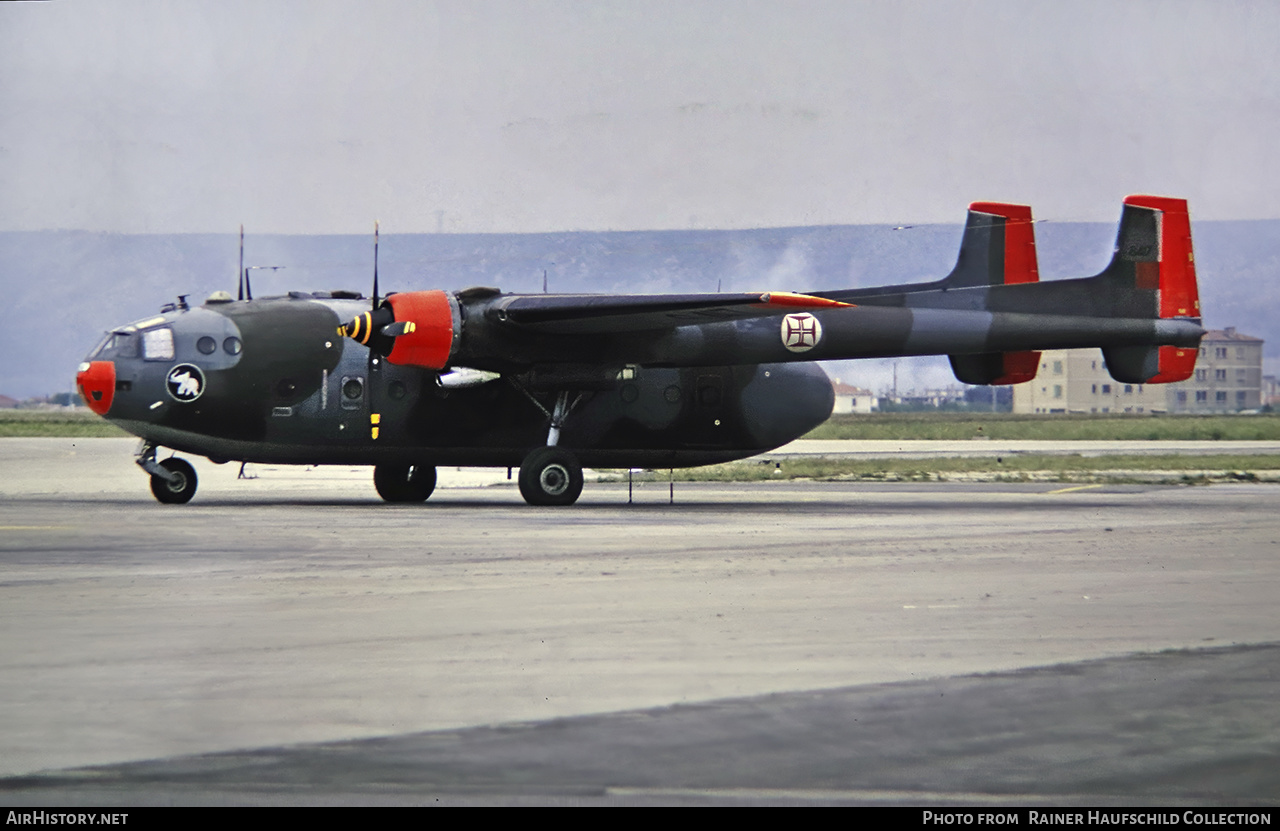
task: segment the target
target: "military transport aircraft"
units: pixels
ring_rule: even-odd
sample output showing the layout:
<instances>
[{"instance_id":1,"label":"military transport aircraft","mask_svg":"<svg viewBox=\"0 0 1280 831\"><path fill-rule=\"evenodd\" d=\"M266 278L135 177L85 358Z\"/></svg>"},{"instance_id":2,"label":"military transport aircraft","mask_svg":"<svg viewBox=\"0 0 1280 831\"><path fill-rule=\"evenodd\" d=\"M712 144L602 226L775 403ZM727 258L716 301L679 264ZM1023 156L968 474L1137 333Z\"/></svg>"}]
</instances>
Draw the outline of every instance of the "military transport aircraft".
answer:
<instances>
[{"instance_id":1,"label":"military transport aircraft","mask_svg":"<svg viewBox=\"0 0 1280 831\"><path fill-rule=\"evenodd\" d=\"M530 505L569 505L580 496L583 467L690 467L748 457L790 442L824 421L833 409L833 387L815 360L946 354L959 381L971 384L1013 384L1035 378L1041 349L1101 347L1110 374L1123 383L1164 383L1190 377L1203 333L1186 202L1164 197L1132 196L1125 198L1113 261L1097 276L1040 283L1030 208L982 201L970 206L957 263L949 275L934 282L829 291L678 295L506 294L495 288L409 291L378 297L375 242L373 297L339 291L253 298L242 262L239 300L218 291L195 309L181 299L155 316L110 331L79 368L77 385L89 408L144 440L137 457L161 503L186 503L197 489L192 465L176 456L157 461L158 446L223 462L373 465L376 491L388 502L423 502L434 490L437 465L519 467L519 491Z\"/></svg>"}]
</instances>

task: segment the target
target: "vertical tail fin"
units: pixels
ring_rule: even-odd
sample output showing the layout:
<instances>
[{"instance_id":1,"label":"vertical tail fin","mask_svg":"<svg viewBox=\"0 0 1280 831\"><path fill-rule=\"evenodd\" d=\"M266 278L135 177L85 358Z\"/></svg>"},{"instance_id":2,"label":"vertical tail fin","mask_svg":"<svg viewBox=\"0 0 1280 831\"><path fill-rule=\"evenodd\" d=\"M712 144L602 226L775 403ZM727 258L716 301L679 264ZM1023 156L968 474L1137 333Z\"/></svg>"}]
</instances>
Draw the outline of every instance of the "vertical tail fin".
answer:
<instances>
[{"instance_id":1,"label":"vertical tail fin","mask_svg":"<svg viewBox=\"0 0 1280 831\"><path fill-rule=\"evenodd\" d=\"M1133 194L1125 199L1115 253L1107 269L1097 276L1099 290L1109 294L1124 316L1139 318L1198 320L1201 316L1187 204L1186 200ZM1184 380L1193 374L1198 349L1191 347L1166 346L1126 346L1103 349L1108 369L1114 379L1127 383L1164 383Z\"/></svg>"},{"instance_id":2,"label":"vertical tail fin","mask_svg":"<svg viewBox=\"0 0 1280 831\"><path fill-rule=\"evenodd\" d=\"M948 289L1038 282L1039 277L1031 210L1029 206L987 202L974 202L970 206L957 264L941 285Z\"/></svg>"},{"instance_id":3,"label":"vertical tail fin","mask_svg":"<svg viewBox=\"0 0 1280 831\"><path fill-rule=\"evenodd\" d=\"M1031 208L1027 206L988 202L971 203L956 267L941 284L944 289L981 287L1039 282L1039 275ZM960 382L971 384L1000 385L1021 383L1035 378L1041 355L1035 351L950 355L952 371Z\"/></svg>"}]
</instances>

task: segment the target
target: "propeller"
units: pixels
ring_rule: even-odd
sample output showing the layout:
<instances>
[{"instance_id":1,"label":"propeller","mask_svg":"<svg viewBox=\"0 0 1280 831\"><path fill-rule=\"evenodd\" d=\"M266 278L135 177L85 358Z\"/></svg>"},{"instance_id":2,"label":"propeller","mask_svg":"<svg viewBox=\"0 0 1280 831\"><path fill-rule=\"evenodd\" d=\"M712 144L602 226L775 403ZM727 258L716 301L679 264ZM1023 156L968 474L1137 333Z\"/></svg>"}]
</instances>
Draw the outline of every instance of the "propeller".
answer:
<instances>
[{"instance_id":1,"label":"propeller","mask_svg":"<svg viewBox=\"0 0 1280 831\"><path fill-rule=\"evenodd\" d=\"M370 348L372 354L384 357L390 354L394 346L394 339L416 331L416 324L412 321L396 321L394 310L390 304L380 299L378 270L379 250L379 223L375 221L375 240L372 297L370 310L361 314L338 328L338 335L348 337Z\"/></svg>"},{"instance_id":2,"label":"propeller","mask_svg":"<svg viewBox=\"0 0 1280 831\"><path fill-rule=\"evenodd\" d=\"M378 268L379 228L375 222L373 295L370 309L337 328L339 336L350 338L369 348L369 372L371 380L381 372L380 361L384 358L397 365L411 365L439 371L447 368L457 339L460 316L457 300L443 290L416 291L393 293L384 298L379 293Z\"/></svg>"}]
</instances>

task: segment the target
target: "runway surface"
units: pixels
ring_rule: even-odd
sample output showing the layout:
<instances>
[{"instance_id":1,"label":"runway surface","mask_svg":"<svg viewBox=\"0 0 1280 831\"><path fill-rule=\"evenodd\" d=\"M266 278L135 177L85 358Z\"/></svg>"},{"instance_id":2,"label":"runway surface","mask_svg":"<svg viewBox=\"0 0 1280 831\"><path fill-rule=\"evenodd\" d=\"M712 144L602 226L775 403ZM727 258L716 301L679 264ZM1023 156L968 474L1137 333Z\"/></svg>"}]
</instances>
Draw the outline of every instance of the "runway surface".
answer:
<instances>
[{"instance_id":1,"label":"runway surface","mask_svg":"<svg viewBox=\"0 0 1280 831\"><path fill-rule=\"evenodd\" d=\"M202 489L186 507L155 504L121 440L0 440L0 750L0 799L11 804L324 803L512 803L1269 804L1280 803L1280 527L1275 486L1240 484L1206 487L846 484L677 485L673 506L665 484L638 490L631 506L624 485L589 485L577 507L530 509L499 473L442 472L442 489L421 507L379 503L364 470L258 469L256 480L236 480L236 467L197 462Z\"/></svg>"}]
</instances>

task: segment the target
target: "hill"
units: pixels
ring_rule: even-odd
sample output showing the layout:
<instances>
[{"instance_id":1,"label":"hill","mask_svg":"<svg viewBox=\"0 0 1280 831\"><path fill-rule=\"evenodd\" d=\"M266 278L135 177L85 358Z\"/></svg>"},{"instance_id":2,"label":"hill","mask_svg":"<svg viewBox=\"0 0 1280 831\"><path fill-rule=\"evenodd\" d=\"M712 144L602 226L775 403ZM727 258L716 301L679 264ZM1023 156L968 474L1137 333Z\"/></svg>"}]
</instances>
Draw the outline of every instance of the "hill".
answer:
<instances>
[{"instance_id":1,"label":"hill","mask_svg":"<svg viewBox=\"0 0 1280 831\"><path fill-rule=\"evenodd\" d=\"M508 291L541 292L544 274L552 292L704 292L764 289L811 290L929 279L944 275L954 263L961 225L920 225L897 231L887 226L830 226L745 230L383 235L380 254L380 281L384 291L493 285ZM134 235L63 231L0 233L0 287L6 324L0 334L0 392L18 398L70 389L76 366L105 329L149 315L181 293L197 303L216 289L234 290L239 252L236 234ZM1196 222L1194 232L1206 325L1215 328L1231 325L1267 341L1267 358L1280 358L1280 280L1280 221ZM247 236L246 265L284 267L252 272L257 296L295 290L347 288L368 292L373 268L371 235L281 236ZM1110 257L1116 227L1109 223L1048 223L1037 225L1042 279L1082 276L1100 271Z\"/></svg>"}]
</instances>

